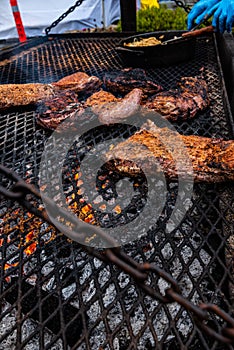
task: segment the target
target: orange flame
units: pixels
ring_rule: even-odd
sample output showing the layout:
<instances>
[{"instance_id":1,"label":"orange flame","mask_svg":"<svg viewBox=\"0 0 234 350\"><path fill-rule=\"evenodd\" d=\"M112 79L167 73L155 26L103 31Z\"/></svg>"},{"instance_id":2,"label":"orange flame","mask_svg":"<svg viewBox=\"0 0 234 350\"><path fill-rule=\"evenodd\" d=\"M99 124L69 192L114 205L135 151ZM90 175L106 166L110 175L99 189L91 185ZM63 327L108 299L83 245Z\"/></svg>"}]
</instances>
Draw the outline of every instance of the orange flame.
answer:
<instances>
[{"instance_id":1,"label":"orange flame","mask_svg":"<svg viewBox=\"0 0 234 350\"><path fill-rule=\"evenodd\" d=\"M4 269L5 271L10 268L13 267L17 266L18 264L18 262L10 264L9 263L5 263L4 265ZM9 283L11 282L11 277L10 276L6 276L5 279L6 282Z\"/></svg>"},{"instance_id":2,"label":"orange flame","mask_svg":"<svg viewBox=\"0 0 234 350\"><path fill-rule=\"evenodd\" d=\"M121 207L118 205L113 209L117 214L120 214L122 211Z\"/></svg>"},{"instance_id":3,"label":"orange flame","mask_svg":"<svg viewBox=\"0 0 234 350\"><path fill-rule=\"evenodd\" d=\"M33 243L29 245L29 246L24 249L25 254L27 255L31 255L36 250L37 244L38 243L34 242ZM27 243L31 241L36 238L36 236L34 230L30 231L26 236L25 241Z\"/></svg>"},{"instance_id":4,"label":"orange flame","mask_svg":"<svg viewBox=\"0 0 234 350\"><path fill-rule=\"evenodd\" d=\"M37 243L35 242L31 244L25 249L24 250L24 251L26 255L30 255L34 253L36 249L37 245Z\"/></svg>"}]
</instances>

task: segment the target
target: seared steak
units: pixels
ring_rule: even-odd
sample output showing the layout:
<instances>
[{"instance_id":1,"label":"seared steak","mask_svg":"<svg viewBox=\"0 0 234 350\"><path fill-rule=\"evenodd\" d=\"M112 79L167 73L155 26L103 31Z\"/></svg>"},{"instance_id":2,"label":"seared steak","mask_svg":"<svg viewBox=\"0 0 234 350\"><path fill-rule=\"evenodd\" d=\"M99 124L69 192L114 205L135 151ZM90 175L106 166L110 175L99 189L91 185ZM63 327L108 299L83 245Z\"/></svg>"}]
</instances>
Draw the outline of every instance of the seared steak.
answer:
<instances>
[{"instance_id":1,"label":"seared steak","mask_svg":"<svg viewBox=\"0 0 234 350\"><path fill-rule=\"evenodd\" d=\"M83 104L78 101L78 97L76 93L72 91L63 90L56 93L56 96L46 100L44 100L37 104L36 115L36 119L38 124L47 129L53 130L66 119L71 116L71 114L77 111L83 112L84 110Z\"/></svg>"},{"instance_id":2,"label":"seared steak","mask_svg":"<svg viewBox=\"0 0 234 350\"><path fill-rule=\"evenodd\" d=\"M87 74L83 72L78 72L71 75L65 77L58 81L54 83L52 85L61 89L66 89L73 90L78 93L83 92L88 94L93 92L99 89L102 84L102 82L98 77L94 76L90 76Z\"/></svg>"},{"instance_id":3,"label":"seared steak","mask_svg":"<svg viewBox=\"0 0 234 350\"><path fill-rule=\"evenodd\" d=\"M68 90L60 91L55 97L39 103L36 111L37 115L37 122L45 128L53 130L63 121L68 118L71 118L75 113L80 117L88 118L88 116L93 114L97 115L101 123L106 124L117 122L129 117L138 111L143 93L141 89L134 89L122 99L118 99L110 93L103 91L102 90L93 94L84 102L79 102L76 94L72 91L66 91Z\"/></svg>"},{"instance_id":4,"label":"seared steak","mask_svg":"<svg viewBox=\"0 0 234 350\"><path fill-rule=\"evenodd\" d=\"M86 73L78 72L62 79L57 82L50 84L40 84L36 83L24 84L6 84L0 85L0 109L4 109L18 106L22 106L33 105L40 101L52 98L60 91L64 89L74 90L77 93L90 93L97 90L103 84L99 78L93 76L89 77Z\"/></svg>"},{"instance_id":5,"label":"seared steak","mask_svg":"<svg viewBox=\"0 0 234 350\"><path fill-rule=\"evenodd\" d=\"M110 93L101 90L93 94L84 102L79 102L77 94L73 91L65 90L61 90L63 91L57 92L56 96L38 103L36 111L36 119L39 125L47 129L53 130L57 128L58 125L62 123L65 119L70 118L76 113L76 115L80 116L90 107L95 106L114 101L119 101L116 97ZM93 113L91 109L89 113Z\"/></svg>"},{"instance_id":6,"label":"seared steak","mask_svg":"<svg viewBox=\"0 0 234 350\"><path fill-rule=\"evenodd\" d=\"M107 89L108 90L114 93L125 94L136 88L142 89L145 95L154 94L162 90L162 87L151 79L151 78L147 76L145 70L138 68L132 69L134 68L125 68L127 69L118 70L109 72L104 75L103 79Z\"/></svg>"},{"instance_id":7,"label":"seared steak","mask_svg":"<svg viewBox=\"0 0 234 350\"><path fill-rule=\"evenodd\" d=\"M191 162L191 166L193 170L194 181L201 182L208 182L213 183L234 180L234 140L226 141L222 139L217 139L195 136L184 136L177 133L166 128L158 128L151 120L143 125L141 130L129 138L125 141L120 143L111 151L106 154L106 160L114 159L110 164L111 169L129 175L138 175L140 168L147 169L149 173L154 173L162 170L166 178L174 181L179 176L186 179L191 172L187 159ZM177 170L178 161L180 165ZM183 144L185 148L183 152Z\"/></svg>"},{"instance_id":8,"label":"seared steak","mask_svg":"<svg viewBox=\"0 0 234 350\"><path fill-rule=\"evenodd\" d=\"M163 92L161 92L149 99L149 100L145 105L148 109L152 109L160 114L165 118L172 121L183 120L195 117L197 113L201 112L206 109L209 105L208 91L207 85L204 79L199 78L195 77L185 77L176 85L179 87Z\"/></svg>"}]
</instances>

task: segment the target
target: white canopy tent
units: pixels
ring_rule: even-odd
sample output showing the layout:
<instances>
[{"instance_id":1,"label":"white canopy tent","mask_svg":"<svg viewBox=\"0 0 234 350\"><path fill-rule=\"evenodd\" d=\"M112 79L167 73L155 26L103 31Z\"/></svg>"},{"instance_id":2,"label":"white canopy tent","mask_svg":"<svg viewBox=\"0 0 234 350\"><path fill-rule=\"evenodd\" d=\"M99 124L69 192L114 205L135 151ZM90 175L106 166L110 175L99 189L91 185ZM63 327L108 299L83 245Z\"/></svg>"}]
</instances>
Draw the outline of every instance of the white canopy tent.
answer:
<instances>
[{"instance_id":1,"label":"white canopy tent","mask_svg":"<svg viewBox=\"0 0 234 350\"><path fill-rule=\"evenodd\" d=\"M60 34L72 30L80 30L87 28L103 27L103 25L108 26L120 18L120 4L119 0L84 0L84 2L78 7L50 32ZM70 7L75 4L76 0L42 0L38 1L28 0L18 0L18 4L27 37L31 37L43 35L45 34L45 28L48 26ZM18 37L18 36L10 4L10 0L0 0L0 40L4 40ZM139 9L140 0L137 1Z\"/></svg>"}]
</instances>

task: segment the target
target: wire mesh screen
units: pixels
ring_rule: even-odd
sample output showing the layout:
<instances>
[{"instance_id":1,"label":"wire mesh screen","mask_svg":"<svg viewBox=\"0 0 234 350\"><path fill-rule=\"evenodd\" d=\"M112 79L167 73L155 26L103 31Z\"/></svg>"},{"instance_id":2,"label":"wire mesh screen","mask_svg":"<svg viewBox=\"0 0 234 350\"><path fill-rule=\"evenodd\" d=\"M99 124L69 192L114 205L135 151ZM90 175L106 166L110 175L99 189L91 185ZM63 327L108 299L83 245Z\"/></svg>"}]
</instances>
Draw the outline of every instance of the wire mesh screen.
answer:
<instances>
[{"instance_id":1,"label":"wire mesh screen","mask_svg":"<svg viewBox=\"0 0 234 350\"><path fill-rule=\"evenodd\" d=\"M45 222L29 213L17 204L4 199L0 203L0 220L1 224L0 239L1 268L0 291L1 308L0 323L0 349L122 349L225 349L230 346L219 343L199 330L188 312L176 303L164 304L144 294L129 276L112 265L106 264L86 254L77 243L71 241ZM234 205L232 184L195 184L191 205L180 225L169 234L165 230L165 223L169 217L178 188L176 184L169 183L168 188L170 199L163 218L155 225L152 217L152 227L136 241L126 245L122 248L138 262L147 261L154 262L167 271L178 281L184 295L196 304L203 302L215 303L228 312L232 312L233 290L232 286L233 280L233 225ZM79 70L102 78L106 71L123 68L125 64L114 49L119 40L118 36L107 35L98 37L68 37L44 39L28 47L22 46L5 55L0 63L0 83L52 82ZM147 68L147 73L166 89L172 88L181 76L195 76L203 73L209 87L210 108L197 118L174 125L180 133L229 139L233 137L231 119L214 37L204 37L197 40L195 57L191 61L164 68ZM38 184L38 171L44 145L50 134L35 123L35 110L21 110L5 112L0 117L1 163L13 169L29 183ZM163 292L166 288L165 281L159 278L150 282ZM220 318L214 316L211 323L218 329L222 326ZM94 145L98 145L100 133L90 136ZM3 185L9 186L8 180L2 178Z\"/></svg>"}]
</instances>

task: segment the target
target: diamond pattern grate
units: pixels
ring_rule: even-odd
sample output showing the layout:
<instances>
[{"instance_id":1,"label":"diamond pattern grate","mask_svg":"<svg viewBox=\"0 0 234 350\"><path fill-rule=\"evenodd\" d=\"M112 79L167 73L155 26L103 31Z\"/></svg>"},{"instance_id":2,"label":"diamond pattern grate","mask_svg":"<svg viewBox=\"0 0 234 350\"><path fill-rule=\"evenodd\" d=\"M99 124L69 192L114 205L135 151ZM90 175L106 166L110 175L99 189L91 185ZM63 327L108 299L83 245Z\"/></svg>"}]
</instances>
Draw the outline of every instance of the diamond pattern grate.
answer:
<instances>
[{"instance_id":1,"label":"diamond pattern grate","mask_svg":"<svg viewBox=\"0 0 234 350\"><path fill-rule=\"evenodd\" d=\"M226 349L224 345L218 343L200 332L187 312L176 304L164 305L144 294L127 275L111 265L106 265L97 259L86 255L76 243L70 241L47 224L24 210L16 203L12 203L4 199L0 204L0 257L0 302L1 306L0 325L0 348L11 349L106 349L183 349ZM204 302L215 303L230 313L232 309L233 258L233 191L231 185L209 185L201 184L195 186L192 201L192 205L179 227L170 234L165 233L165 220L170 214L170 207L166 208L163 219L138 241L124 246L125 251L139 262L144 261L154 262L172 274L178 281L184 295L195 303ZM42 40L27 48L21 47L0 62L0 83L52 82L78 70L102 77L105 71L124 67L124 63L113 48L119 41L118 36L98 37L65 37ZM211 105L209 110L195 119L175 126L180 133L232 138L228 104L225 93L214 38L208 37L197 40L195 59L173 67L148 69L148 73L166 88L170 88L182 76L198 74L202 71L208 82ZM0 115L1 162L14 170L29 182L38 184L38 168L45 143L49 134L36 125L34 110L19 111ZM166 287L165 282L159 278L150 282L163 291ZM169 192L176 195L177 187L171 183ZM219 328L219 321L216 317L213 321ZM1 179L5 185L10 186L6 179Z\"/></svg>"}]
</instances>

